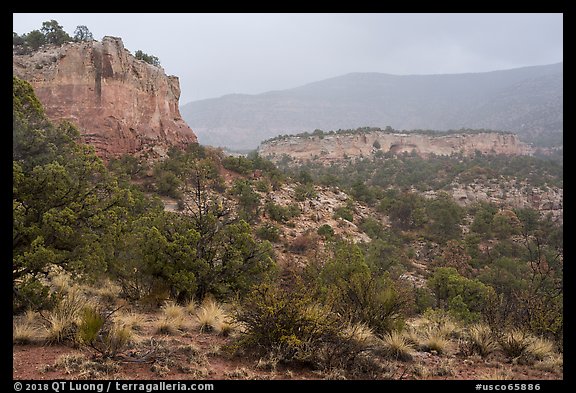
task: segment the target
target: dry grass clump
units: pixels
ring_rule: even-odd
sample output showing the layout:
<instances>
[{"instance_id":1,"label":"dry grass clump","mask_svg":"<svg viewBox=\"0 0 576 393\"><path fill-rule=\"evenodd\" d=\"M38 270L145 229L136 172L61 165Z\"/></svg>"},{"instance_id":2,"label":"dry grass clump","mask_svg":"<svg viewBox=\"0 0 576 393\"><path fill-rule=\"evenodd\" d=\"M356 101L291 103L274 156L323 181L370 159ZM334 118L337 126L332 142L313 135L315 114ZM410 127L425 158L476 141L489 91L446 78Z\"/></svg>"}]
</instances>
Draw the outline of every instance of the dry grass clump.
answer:
<instances>
[{"instance_id":1,"label":"dry grass clump","mask_svg":"<svg viewBox=\"0 0 576 393\"><path fill-rule=\"evenodd\" d=\"M478 379L483 380L513 380L515 375L510 369L498 369L500 370L492 371L480 375L479 374Z\"/></svg>"},{"instance_id":2,"label":"dry grass clump","mask_svg":"<svg viewBox=\"0 0 576 393\"><path fill-rule=\"evenodd\" d=\"M264 358L260 358L256 364L255 367L256 369L261 370L275 372L277 368L277 366L279 362L279 358L273 355L274 354L270 354Z\"/></svg>"},{"instance_id":3,"label":"dry grass clump","mask_svg":"<svg viewBox=\"0 0 576 393\"><path fill-rule=\"evenodd\" d=\"M120 298L120 294L123 289L116 283L107 278L100 282L96 285L84 285L80 286L80 289L89 296L99 299L102 303L107 304L116 304Z\"/></svg>"},{"instance_id":4,"label":"dry grass clump","mask_svg":"<svg viewBox=\"0 0 576 393\"><path fill-rule=\"evenodd\" d=\"M535 363L533 367L538 370L555 373L563 373L563 357L558 355L554 355L546 358Z\"/></svg>"},{"instance_id":5,"label":"dry grass clump","mask_svg":"<svg viewBox=\"0 0 576 393\"><path fill-rule=\"evenodd\" d=\"M503 352L508 356L513 359L517 359L524 355L529 346L531 342L531 338L529 334L519 329L513 329L505 334L499 341L500 346Z\"/></svg>"},{"instance_id":6,"label":"dry grass clump","mask_svg":"<svg viewBox=\"0 0 576 393\"><path fill-rule=\"evenodd\" d=\"M78 324L79 324L83 310L91 305L87 298L76 288L70 288L68 292L64 295L52 310L47 315L46 319L47 323L45 335L45 339L48 344L55 344L62 343L69 340L74 340Z\"/></svg>"},{"instance_id":7,"label":"dry grass clump","mask_svg":"<svg viewBox=\"0 0 576 393\"><path fill-rule=\"evenodd\" d=\"M193 315L197 309L198 307L198 306L197 302L193 299L189 301L183 306L183 307L186 313L190 314L188 315Z\"/></svg>"},{"instance_id":8,"label":"dry grass clump","mask_svg":"<svg viewBox=\"0 0 576 393\"><path fill-rule=\"evenodd\" d=\"M115 316L114 320L116 324L121 325L119 326L124 326L133 331L140 331L143 327L145 322L145 318L143 315L133 312L122 312Z\"/></svg>"},{"instance_id":9,"label":"dry grass clump","mask_svg":"<svg viewBox=\"0 0 576 393\"><path fill-rule=\"evenodd\" d=\"M393 359L404 361L408 361L412 360L412 347L406 337L399 332L393 330L392 332L384 336L382 340L385 352L387 356Z\"/></svg>"},{"instance_id":10,"label":"dry grass clump","mask_svg":"<svg viewBox=\"0 0 576 393\"><path fill-rule=\"evenodd\" d=\"M176 335L178 332L178 325L180 321L176 321L173 319L163 316L158 319L158 320L154 322L155 331L157 334L170 335Z\"/></svg>"},{"instance_id":11,"label":"dry grass clump","mask_svg":"<svg viewBox=\"0 0 576 393\"><path fill-rule=\"evenodd\" d=\"M49 275L49 279L54 290L58 293L65 294L75 287L72 283L71 276L67 273L63 271L53 272Z\"/></svg>"},{"instance_id":12,"label":"dry grass clump","mask_svg":"<svg viewBox=\"0 0 576 393\"><path fill-rule=\"evenodd\" d=\"M353 340L359 344L364 345L371 345L376 344L378 340L372 329L363 323L353 323L346 326L342 332L343 338Z\"/></svg>"},{"instance_id":13,"label":"dry grass clump","mask_svg":"<svg viewBox=\"0 0 576 393\"><path fill-rule=\"evenodd\" d=\"M172 302L167 302L162 308L162 314L155 323L156 332L160 334L173 335L177 334L179 330L189 330L191 322L187 317L188 315L187 309Z\"/></svg>"},{"instance_id":14,"label":"dry grass clump","mask_svg":"<svg viewBox=\"0 0 576 393\"><path fill-rule=\"evenodd\" d=\"M552 341L542 338L532 338L529 343L528 347L526 348L525 355L530 358L536 361L541 361L547 358L554 356L556 353L554 344Z\"/></svg>"},{"instance_id":15,"label":"dry grass clump","mask_svg":"<svg viewBox=\"0 0 576 393\"><path fill-rule=\"evenodd\" d=\"M254 378L254 374L246 368L242 367L243 368L236 368L236 369L232 371L228 371L224 373L225 376L231 379L241 379L245 380Z\"/></svg>"},{"instance_id":16,"label":"dry grass clump","mask_svg":"<svg viewBox=\"0 0 576 393\"><path fill-rule=\"evenodd\" d=\"M461 347L464 354L469 355L476 354L484 358L497 350L498 346L497 342L489 326L484 324L474 324L468 330L468 334Z\"/></svg>"},{"instance_id":17,"label":"dry grass clump","mask_svg":"<svg viewBox=\"0 0 576 393\"><path fill-rule=\"evenodd\" d=\"M228 321L228 317L222 307L213 299L206 299L196 312L195 317L201 332L213 332L220 333L224 331L228 333L232 330L232 326Z\"/></svg>"},{"instance_id":18,"label":"dry grass clump","mask_svg":"<svg viewBox=\"0 0 576 393\"><path fill-rule=\"evenodd\" d=\"M24 319L24 320L17 322L13 322L13 344L18 344L23 345L30 344L43 340L41 330L36 326Z\"/></svg>"},{"instance_id":19,"label":"dry grass clump","mask_svg":"<svg viewBox=\"0 0 576 393\"><path fill-rule=\"evenodd\" d=\"M179 319L183 319L186 313L186 310L181 306L180 306L173 302L166 302L164 306L162 308L162 312L167 318L172 319L178 320Z\"/></svg>"},{"instance_id":20,"label":"dry grass clump","mask_svg":"<svg viewBox=\"0 0 576 393\"><path fill-rule=\"evenodd\" d=\"M410 370L414 375L415 376L424 379L428 378L431 374L430 369L426 366L425 365L420 363L413 364Z\"/></svg>"},{"instance_id":21,"label":"dry grass clump","mask_svg":"<svg viewBox=\"0 0 576 393\"><path fill-rule=\"evenodd\" d=\"M429 352L434 351L440 354L444 354L450 350L451 346L451 341L445 337L444 333L432 327L428 327L424 332L422 338L420 342L420 349Z\"/></svg>"},{"instance_id":22,"label":"dry grass clump","mask_svg":"<svg viewBox=\"0 0 576 393\"><path fill-rule=\"evenodd\" d=\"M419 333L416 327L414 326L410 326L405 329L401 333L404 337L407 343L413 347L417 348L420 344L421 338Z\"/></svg>"},{"instance_id":23,"label":"dry grass clump","mask_svg":"<svg viewBox=\"0 0 576 393\"><path fill-rule=\"evenodd\" d=\"M455 373L455 368L452 360L445 359L440 362L430 369L430 375L433 376L437 376L444 377L453 376Z\"/></svg>"},{"instance_id":24,"label":"dry grass clump","mask_svg":"<svg viewBox=\"0 0 576 393\"><path fill-rule=\"evenodd\" d=\"M444 312L440 310L430 311L425 312L424 317L419 319L416 323L421 327L427 329L434 329L441 335L446 338L456 338L460 337L462 333L460 328L456 322L449 315Z\"/></svg>"}]
</instances>

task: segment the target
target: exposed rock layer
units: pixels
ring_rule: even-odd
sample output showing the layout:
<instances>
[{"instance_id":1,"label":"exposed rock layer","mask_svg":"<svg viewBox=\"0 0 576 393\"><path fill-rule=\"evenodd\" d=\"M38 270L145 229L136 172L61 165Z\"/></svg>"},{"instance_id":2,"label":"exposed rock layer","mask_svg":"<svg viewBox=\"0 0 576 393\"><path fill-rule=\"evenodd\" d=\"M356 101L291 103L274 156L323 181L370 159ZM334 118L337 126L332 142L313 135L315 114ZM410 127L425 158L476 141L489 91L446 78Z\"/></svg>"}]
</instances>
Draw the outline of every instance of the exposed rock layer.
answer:
<instances>
[{"instance_id":1,"label":"exposed rock layer","mask_svg":"<svg viewBox=\"0 0 576 393\"><path fill-rule=\"evenodd\" d=\"M341 161L348 158L353 158L367 157L380 151L384 153L390 152L396 154L413 151L424 157L431 154L442 155L450 155L454 153L460 153L466 156L474 155L478 151L484 154L495 154L518 155L528 154L532 151L529 146L519 141L517 135L504 133L453 134L436 136L432 135L391 133L379 131L367 132L367 133L316 135L307 137L297 136L281 138L262 143L258 150L260 154L273 160L281 158L285 154L298 161L314 159L324 163Z\"/></svg>"},{"instance_id":2,"label":"exposed rock layer","mask_svg":"<svg viewBox=\"0 0 576 393\"><path fill-rule=\"evenodd\" d=\"M178 77L166 75L163 69L138 60L125 49L121 39L114 37L104 37L102 41L67 43L59 47L49 46L30 55L13 55L13 74L31 83L48 116L52 121L69 120L78 126L85 142L94 145L98 154L105 158L122 154L152 151L157 155L163 155L170 146L182 146L197 142L196 136L180 115L178 105L180 90Z\"/></svg>"}]
</instances>

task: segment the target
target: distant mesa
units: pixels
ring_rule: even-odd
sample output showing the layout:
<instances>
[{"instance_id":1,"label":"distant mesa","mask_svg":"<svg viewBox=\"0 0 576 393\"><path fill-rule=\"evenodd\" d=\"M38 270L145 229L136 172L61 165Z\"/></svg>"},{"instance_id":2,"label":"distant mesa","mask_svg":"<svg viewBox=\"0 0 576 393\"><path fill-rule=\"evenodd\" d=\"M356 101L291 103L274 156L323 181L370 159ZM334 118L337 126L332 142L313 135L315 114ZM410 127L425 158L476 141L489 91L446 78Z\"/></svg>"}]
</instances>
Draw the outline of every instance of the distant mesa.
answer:
<instances>
[{"instance_id":1,"label":"distant mesa","mask_svg":"<svg viewBox=\"0 0 576 393\"><path fill-rule=\"evenodd\" d=\"M369 157L378 154L400 155L405 153L418 155L425 158L431 155L447 155L460 154L464 156L472 156L478 153L489 155L495 154L510 155L528 155L533 153L534 149L529 145L520 141L517 135L510 133L485 130L465 130L445 132L417 131L408 133L383 130L376 128L362 128L355 130L342 130L338 132L303 134L273 138L262 143L258 149L259 155L277 162L288 156L296 163L311 161L328 164Z\"/></svg>"},{"instance_id":2,"label":"distant mesa","mask_svg":"<svg viewBox=\"0 0 576 393\"><path fill-rule=\"evenodd\" d=\"M183 147L190 143L197 143L196 135L181 117L178 105L180 94L179 79L174 76L167 76L162 68L137 59L125 48L120 38L107 36L100 41L80 42L68 42L61 46L47 45L28 55L13 54L13 74L31 83L49 118L53 121L69 120L77 125L85 142L94 145L99 156L109 158L127 153L132 154L165 155L170 146Z\"/></svg>"}]
</instances>

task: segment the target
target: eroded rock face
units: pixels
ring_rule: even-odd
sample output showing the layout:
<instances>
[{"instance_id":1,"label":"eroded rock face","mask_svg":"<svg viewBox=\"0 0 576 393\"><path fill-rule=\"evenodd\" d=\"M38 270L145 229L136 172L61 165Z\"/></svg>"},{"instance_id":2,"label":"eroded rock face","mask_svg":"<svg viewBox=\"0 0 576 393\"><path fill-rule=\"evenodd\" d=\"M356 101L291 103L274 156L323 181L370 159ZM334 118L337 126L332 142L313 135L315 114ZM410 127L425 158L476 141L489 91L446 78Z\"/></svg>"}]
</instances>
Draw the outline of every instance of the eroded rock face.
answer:
<instances>
[{"instance_id":1,"label":"eroded rock face","mask_svg":"<svg viewBox=\"0 0 576 393\"><path fill-rule=\"evenodd\" d=\"M443 155L450 155L454 153L460 153L466 156L474 155L478 151L484 154L499 154L514 155L531 154L531 147L519 141L518 137L514 134L490 132L474 134L454 134L434 136L435 135L389 133L380 131L352 134L332 134L320 136L315 135L307 137L295 136L278 139L262 143L257 151L264 157L268 157L273 160L281 158L285 153L297 161L315 160L325 163L336 162L351 158L369 157L377 152L399 154L414 151L421 156L425 157L430 154Z\"/></svg>"},{"instance_id":2,"label":"eroded rock face","mask_svg":"<svg viewBox=\"0 0 576 393\"><path fill-rule=\"evenodd\" d=\"M94 145L98 154L104 158L126 154L148 152L153 155L161 155L171 146L183 147L190 143L197 143L196 135L182 119L178 107L180 92L178 77L166 75L163 69L138 60L125 49L121 38L104 37L102 41L67 43L59 47L47 47L30 55L13 55L13 74L31 83L37 96L44 106L48 117L53 121L69 120L78 126L85 142Z\"/></svg>"}]
</instances>

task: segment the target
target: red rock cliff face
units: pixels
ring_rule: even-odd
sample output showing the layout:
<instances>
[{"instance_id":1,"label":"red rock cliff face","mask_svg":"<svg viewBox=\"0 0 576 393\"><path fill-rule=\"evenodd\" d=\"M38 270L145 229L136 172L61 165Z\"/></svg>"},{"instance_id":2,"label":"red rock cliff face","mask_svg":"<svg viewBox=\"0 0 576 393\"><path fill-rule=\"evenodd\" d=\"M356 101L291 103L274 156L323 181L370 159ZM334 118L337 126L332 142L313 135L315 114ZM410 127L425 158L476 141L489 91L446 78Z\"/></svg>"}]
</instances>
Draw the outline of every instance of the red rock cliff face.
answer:
<instances>
[{"instance_id":1,"label":"red rock cliff face","mask_svg":"<svg viewBox=\"0 0 576 393\"><path fill-rule=\"evenodd\" d=\"M190 143L197 143L196 135L182 119L178 107L180 92L178 77L166 75L163 69L138 60L125 49L121 38L105 37L99 42L67 43L60 47L50 47L29 55L13 55L13 74L31 83L49 118L54 121L69 120L78 125L85 142L92 144L101 157L108 158L126 153L153 152L162 157L170 146L183 147Z\"/></svg>"}]
</instances>

